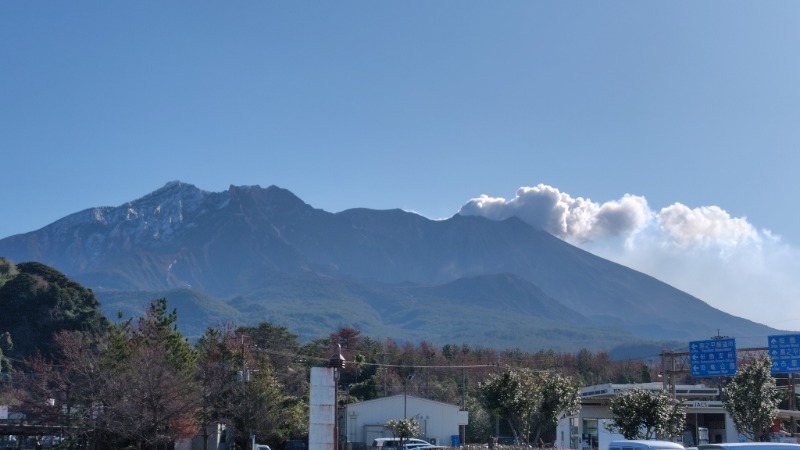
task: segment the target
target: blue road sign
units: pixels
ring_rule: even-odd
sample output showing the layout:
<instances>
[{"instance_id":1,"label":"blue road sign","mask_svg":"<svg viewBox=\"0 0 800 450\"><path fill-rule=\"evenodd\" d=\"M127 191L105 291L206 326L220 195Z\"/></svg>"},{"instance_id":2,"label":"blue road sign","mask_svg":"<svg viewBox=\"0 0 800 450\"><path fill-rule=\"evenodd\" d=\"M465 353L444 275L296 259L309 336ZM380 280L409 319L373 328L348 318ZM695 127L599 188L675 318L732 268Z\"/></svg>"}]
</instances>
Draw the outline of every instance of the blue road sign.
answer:
<instances>
[{"instance_id":1,"label":"blue road sign","mask_svg":"<svg viewBox=\"0 0 800 450\"><path fill-rule=\"evenodd\" d=\"M737 370L737 359L735 339L731 338L711 340L699 341L691 341L689 346L690 350L691 375L696 377L733 376Z\"/></svg>"},{"instance_id":2,"label":"blue road sign","mask_svg":"<svg viewBox=\"0 0 800 450\"><path fill-rule=\"evenodd\" d=\"M795 334L793 335L776 335L768 337L768 351L772 361L771 373L796 373L800 372L800 335Z\"/></svg>"}]
</instances>

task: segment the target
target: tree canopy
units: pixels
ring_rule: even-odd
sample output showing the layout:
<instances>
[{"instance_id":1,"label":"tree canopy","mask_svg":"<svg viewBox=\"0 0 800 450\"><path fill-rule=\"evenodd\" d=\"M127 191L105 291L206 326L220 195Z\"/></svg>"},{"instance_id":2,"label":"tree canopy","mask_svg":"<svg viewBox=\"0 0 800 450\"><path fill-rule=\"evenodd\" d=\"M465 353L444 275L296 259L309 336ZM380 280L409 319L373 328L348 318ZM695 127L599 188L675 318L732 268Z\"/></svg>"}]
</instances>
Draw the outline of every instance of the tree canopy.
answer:
<instances>
[{"instance_id":1,"label":"tree canopy","mask_svg":"<svg viewBox=\"0 0 800 450\"><path fill-rule=\"evenodd\" d=\"M110 324L100 311L100 304L91 290L85 288L56 270L40 263L30 262L15 265L0 257L0 329L0 334L8 333L14 348L5 356L13 356L20 360L37 352L47 356L52 355L57 347L54 338L56 332L66 330L100 333Z\"/></svg>"},{"instance_id":2,"label":"tree canopy","mask_svg":"<svg viewBox=\"0 0 800 450\"><path fill-rule=\"evenodd\" d=\"M529 439L531 426L535 429L534 439L538 440L541 430L554 426L560 413L573 414L579 407L579 394L577 386L568 378L555 373L545 372L537 372L526 369L516 369L508 368L501 375L492 374L482 386L481 391L483 403L487 410L508 420L512 427L515 435L525 441Z\"/></svg>"},{"instance_id":3,"label":"tree canopy","mask_svg":"<svg viewBox=\"0 0 800 450\"><path fill-rule=\"evenodd\" d=\"M737 430L753 441L764 440L765 436L777 415L779 403L783 397L783 391L778 388L775 380L771 375L771 359L766 356L757 358L740 368L724 387L724 407L729 412Z\"/></svg>"},{"instance_id":4,"label":"tree canopy","mask_svg":"<svg viewBox=\"0 0 800 450\"><path fill-rule=\"evenodd\" d=\"M670 438L679 434L683 429L686 413L686 406L674 398L666 390L653 391L637 388L625 391L611 401L610 409L614 417L614 421L606 426L611 431L620 432L626 439L643 439Z\"/></svg>"}]
</instances>

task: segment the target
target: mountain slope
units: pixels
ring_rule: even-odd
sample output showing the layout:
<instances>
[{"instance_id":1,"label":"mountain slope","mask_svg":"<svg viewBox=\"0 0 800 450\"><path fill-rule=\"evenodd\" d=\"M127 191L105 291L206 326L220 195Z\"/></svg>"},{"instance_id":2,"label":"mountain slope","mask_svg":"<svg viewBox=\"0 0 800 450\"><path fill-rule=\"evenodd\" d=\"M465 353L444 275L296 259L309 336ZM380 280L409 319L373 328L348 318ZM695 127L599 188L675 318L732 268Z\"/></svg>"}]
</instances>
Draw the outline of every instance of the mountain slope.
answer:
<instances>
[{"instance_id":1,"label":"mountain slope","mask_svg":"<svg viewBox=\"0 0 800 450\"><path fill-rule=\"evenodd\" d=\"M56 268L98 292L98 297L126 302L178 288L224 302L232 309L219 308L229 320L265 320L295 328L302 338L315 338L339 326L353 326L371 335L448 343L464 339L486 343L510 343L529 348L552 342L566 346L609 345L630 340L674 340L705 339L719 330L749 336L765 336L775 330L722 312L689 295L648 276L590 254L514 218L502 221L459 215L438 222L400 210L353 209L334 214L311 207L289 191L277 187L231 186L226 192L210 193L181 182L172 182L150 194L120 206L89 209L64 218L36 231L0 240L0 254L14 261L38 261ZM194 322L212 319L199 314ZM192 308L211 304L205 300Z\"/></svg>"}]
</instances>

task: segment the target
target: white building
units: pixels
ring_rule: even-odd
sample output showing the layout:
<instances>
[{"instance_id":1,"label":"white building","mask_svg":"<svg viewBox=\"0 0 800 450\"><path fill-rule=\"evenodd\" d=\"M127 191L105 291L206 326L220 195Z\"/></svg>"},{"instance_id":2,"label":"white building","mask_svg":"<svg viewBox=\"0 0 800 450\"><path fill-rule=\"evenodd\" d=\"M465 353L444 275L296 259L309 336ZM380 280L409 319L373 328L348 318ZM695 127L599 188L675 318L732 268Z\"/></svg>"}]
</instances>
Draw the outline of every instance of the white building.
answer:
<instances>
[{"instance_id":1,"label":"white building","mask_svg":"<svg viewBox=\"0 0 800 450\"><path fill-rule=\"evenodd\" d=\"M384 424L388 421L394 419L415 418L420 426L421 438L440 445L449 446L453 444L454 436L459 443L462 427L468 425L468 412L460 410L459 406L402 394L393 396L355 403L347 405L344 415L341 419L346 423L344 434L348 443L347 450L363 448L370 446L373 439L380 437L393 437L392 432L385 428Z\"/></svg>"},{"instance_id":2,"label":"white building","mask_svg":"<svg viewBox=\"0 0 800 450\"><path fill-rule=\"evenodd\" d=\"M609 407L612 399L621 392L635 388L657 391L664 389L664 384L660 382L634 384L607 384L591 386L581 389L581 410L573 416L563 416L558 423L554 446L559 448L585 450L606 450L609 442L616 439L622 439L621 435L609 433L603 425L614 420ZM698 385L676 385L675 390L675 397L683 402L687 407L686 426L685 431L680 440L686 446L697 446L699 441L712 442L738 442L739 436L729 415L719 400L719 389Z\"/></svg>"}]
</instances>

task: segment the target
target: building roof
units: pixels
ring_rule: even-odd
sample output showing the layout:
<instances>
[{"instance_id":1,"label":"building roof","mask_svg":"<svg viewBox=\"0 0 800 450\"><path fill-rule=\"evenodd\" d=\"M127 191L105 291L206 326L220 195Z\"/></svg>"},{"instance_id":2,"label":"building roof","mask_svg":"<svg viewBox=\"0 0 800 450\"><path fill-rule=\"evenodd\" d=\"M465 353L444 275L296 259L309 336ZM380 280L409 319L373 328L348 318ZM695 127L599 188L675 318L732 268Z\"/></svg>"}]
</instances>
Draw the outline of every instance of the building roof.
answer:
<instances>
[{"instance_id":1,"label":"building roof","mask_svg":"<svg viewBox=\"0 0 800 450\"><path fill-rule=\"evenodd\" d=\"M664 384L660 382L652 382L648 383L622 384L606 384L590 386L581 389L581 399L595 399L612 398L618 395L622 392L637 388L647 390L656 391L665 390ZM675 396L682 399L701 398L707 398L711 396L716 396L720 393L718 388L712 388L701 384L695 385L675 385Z\"/></svg>"},{"instance_id":2,"label":"building roof","mask_svg":"<svg viewBox=\"0 0 800 450\"><path fill-rule=\"evenodd\" d=\"M348 404L348 406L352 406L365 405L386 402L393 402L398 400L403 401L426 402L435 405L453 408L460 409L460 406L423 398L410 395L399 394L391 396L384 397L358 402Z\"/></svg>"}]
</instances>

